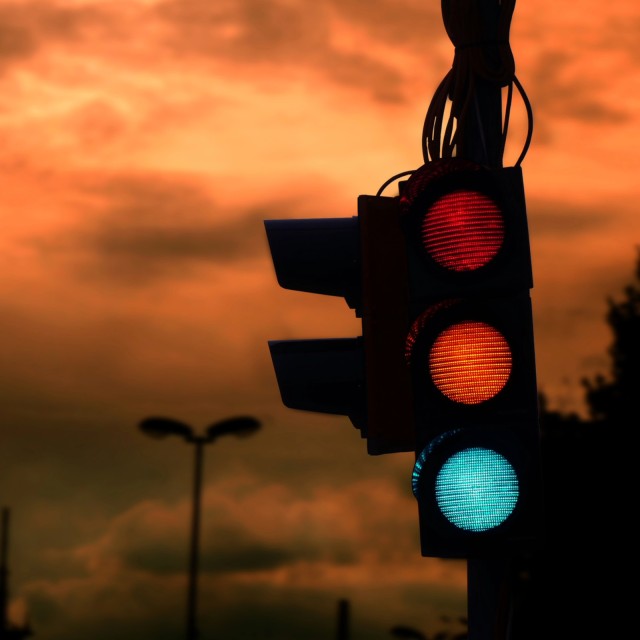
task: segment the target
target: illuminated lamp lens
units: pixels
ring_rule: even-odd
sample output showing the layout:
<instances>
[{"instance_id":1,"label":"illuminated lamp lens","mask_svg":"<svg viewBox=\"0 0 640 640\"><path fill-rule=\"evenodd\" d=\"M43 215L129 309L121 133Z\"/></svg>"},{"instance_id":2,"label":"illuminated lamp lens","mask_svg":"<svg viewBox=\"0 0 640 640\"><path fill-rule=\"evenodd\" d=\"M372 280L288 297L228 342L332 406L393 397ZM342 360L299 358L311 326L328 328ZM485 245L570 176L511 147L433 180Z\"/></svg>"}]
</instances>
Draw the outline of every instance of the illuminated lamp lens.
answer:
<instances>
[{"instance_id":1,"label":"illuminated lamp lens","mask_svg":"<svg viewBox=\"0 0 640 640\"><path fill-rule=\"evenodd\" d=\"M441 267L458 272L472 271L484 266L492 260L501 248L504 238L504 222L500 209L492 199L480 192L469 190L457 190L441 197L430 206L422 220L422 240L424 248Z\"/></svg>"},{"instance_id":2,"label":"illuminated lamp lens","mask_svg":"<svg viewBox=\"0 0 640 640\"><path fill-rule=\"evenodd\" d=\"M512 466L505 457L493 450L479 447L472 447L460 451L449 457L437 474L435 489L436 500L439 508L447 520L460 529L472 532L482 532L501 525L512 513L518 500L519 488L517 476Z\"/></svg>"},{"instance_id":3,"label":"illuminated lamp lens","mask_svg":"<svg viewBox=\"0 0 640 640\"><path fill-rule=\"evenodd\" d=\"M478 321L463 321L450 326L440 333L432 345L429 356L429 372L434 383L441 393L454 402L470 405L478 404L492 398L499 393L508 381L512 366L512 355L509 345L504 337L497 329L486 323Z\"/></svg>"}]
</instances>

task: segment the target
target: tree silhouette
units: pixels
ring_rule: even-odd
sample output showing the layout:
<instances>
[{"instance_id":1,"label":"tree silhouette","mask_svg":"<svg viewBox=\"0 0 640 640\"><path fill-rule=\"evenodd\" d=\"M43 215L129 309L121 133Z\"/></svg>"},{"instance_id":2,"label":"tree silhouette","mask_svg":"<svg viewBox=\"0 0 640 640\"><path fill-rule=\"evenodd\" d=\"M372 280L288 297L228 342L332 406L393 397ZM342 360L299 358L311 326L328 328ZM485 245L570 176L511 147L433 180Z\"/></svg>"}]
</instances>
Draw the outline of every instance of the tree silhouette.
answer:
<instances>
[{"instance_id":1,"label":"tree silhouette","mask_svg":"<svg viewBox=\"0 0 640 640\"><path fill-rule=\"evenodd\" d=\"M616 425L633 415L640 380L638 365L640 353L640 248L637 248L637 260L635 272L635 281L624 288L624 298L619 302L609 297L608 306L607 321L613 333L613 341L608 351L612 365L609 380L602 374L596 376L593 380L583 379L582 383L586 390L585 397L592 420L603 420Z\"/></svg>"},{"instance_id":2,"label":"tree silhouette","mask_svg":"<svg viewBox=\"0 0 640 640\"><path fill-rule=\"evenodd\" d=\"M608 351L611 361L610 373L582 379L589 419L584 420L576 414L550 410L543 394L540 398L540 415L544 518L543 542L531 557L525 571L530 609L523 618L529 630L512 637L556 639L593 638L629 635L621 612L625 589L622 585L635 575L629 571L625 558L633 552L633 537L624 534L635 529L631 515L636 510L637 496L630 491L636 482L631 478L632 466L626 463L635 450L636 399L640 390L640 250L638 248L633 282L624 287L622 299L608 298L606 320L612 331L612 341Z\"/></svg>"}]
</instances>

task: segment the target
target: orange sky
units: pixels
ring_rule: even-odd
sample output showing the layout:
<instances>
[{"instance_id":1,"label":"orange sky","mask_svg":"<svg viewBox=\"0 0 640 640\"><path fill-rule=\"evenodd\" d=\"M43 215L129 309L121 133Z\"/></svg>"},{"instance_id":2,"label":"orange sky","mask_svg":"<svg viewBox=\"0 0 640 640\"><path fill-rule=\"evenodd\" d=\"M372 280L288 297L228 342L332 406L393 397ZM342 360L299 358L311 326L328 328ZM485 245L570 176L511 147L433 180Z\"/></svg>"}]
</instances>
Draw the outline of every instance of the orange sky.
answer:
<instances>
[{"instance_id":1,"label":"orange sky","mask_svg":"<svg viewBox=\"0 0 640 640\"><path fill-rule=\"evenodd\" d=\"M183 621L191 452L180 441L153 442L135 429L147 414L171 415L199 428L228 415L250 413L263 420L264 430L249 441L224 441L207 450L203 524L202 627L214 637L243 638L238 626L255 624L264 638L330 637L337 598L352 598L356 637L383 638L394 623L432 630L440 615L465 612L464 565L419 557L417 510L410 492L411 453L372 459L346 419L296 413L282 408L266 344L269 339L358 335L361 327L343 301L281 290L275 280L262 224L264 218L353 216L359 194L374 194L389 176L422 165L420 136L426 107L454 57L436 1L398 0L215 0L0 0L0 264L3 504L12 507L11 584L16 619L26 606L38 637L48 640L134 636L176 637ZM583 411L580 378L608 371L606 297L618 294L633 274L640 227L637 171L640 9L636 3L568 2L519 0L510 34L517 72L534 109L534 138L523 164L534 268L533 298L539 383L555 408ZM524 107L515 101L506 164L514 163L524 140Z\"/></svg>"}]
</instances>

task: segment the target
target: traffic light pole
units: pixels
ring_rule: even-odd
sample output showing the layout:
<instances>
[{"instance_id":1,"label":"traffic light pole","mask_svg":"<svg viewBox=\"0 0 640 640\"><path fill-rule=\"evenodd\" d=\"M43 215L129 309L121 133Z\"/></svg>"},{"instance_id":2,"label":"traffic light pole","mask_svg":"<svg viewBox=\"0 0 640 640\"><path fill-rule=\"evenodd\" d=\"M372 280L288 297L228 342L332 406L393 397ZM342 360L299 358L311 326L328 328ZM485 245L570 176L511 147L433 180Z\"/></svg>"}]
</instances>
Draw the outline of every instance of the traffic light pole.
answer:
<instances>
[{"instance_id":1,"label":"traffic light pole","mask_svg":"<svg viewBox=\"0 0 640 640\"><path fill-rule=\"evenodd\" d=\"M492 640L496 639L517 640L510 635L511 595L511 563L508 556L496 555L492 557L468 558L467 563L467 602L469 626L468 640ZM469 159L496 168L501 167L501 140L502 100L500 87L479 81L473 109L478 117L473 119L476 125L470 129L470 140L468 141Z\"/></svg>"},{"instance_id":2,"label":"traffic light pole","mask_svg":"<svg viewBox=\"0 0 640 640\"><path fill-rule=\"evenodd\" d=\"M510 601L509 576L510 572L510 563L506 557L496 556L492 557L471 558L467 560L467 604L469 625L468 640L492 640L496 638L509 639L508 624ZM470 127L467 145L470 160L485 164L498 169L501 164L501 134L502 106L501 88L479 80L473 108L477 117L471 119L476 126Z\"/></svg>"},{"instance_id":3,"label":"traffic light pole","mask_svg":"<svg viewBox=\"0 0 640 640\"><path fill-rule=\"evenodd\" d=\"M497 553L493 556L473 558L467 560L467 587L469 631L468 636L469 640L493 640L497 638L508 640L523 640L516 630L522 628L520 624L514 624L514 615L516 615L514 586L515 572L514 561L511 556ZM502 87L479 80L474 98L474 108L477 118L469 119L477 126L470 126L468 145L469 159L496 168L502 167ZM486 12L485 18L491 21L498 5L487 2L483 6Z\"/></svg>"},{"instance_id":4,"label":"traffic light pole","mask_svg":"<svg viewBox=\"0 0 640 640\"><path fill-rule=\"evenodd\" d=\"M513 563L510 556L498 554L488 557L468 558L467 563L467 605L469 625L468 640L495 640L496 638L508 640L520 640L512 635L513 594ZM487 165L492 168L500 168L502 164L503 147L502 116L502 87L479 78L473 99L474 103L472 107L475 117L469 118L468 139L464 141L469 160ZM485 33L497 33L497 25L499 18L499 3L485 2L482 5Z\"/></svg>"}]
</instances>

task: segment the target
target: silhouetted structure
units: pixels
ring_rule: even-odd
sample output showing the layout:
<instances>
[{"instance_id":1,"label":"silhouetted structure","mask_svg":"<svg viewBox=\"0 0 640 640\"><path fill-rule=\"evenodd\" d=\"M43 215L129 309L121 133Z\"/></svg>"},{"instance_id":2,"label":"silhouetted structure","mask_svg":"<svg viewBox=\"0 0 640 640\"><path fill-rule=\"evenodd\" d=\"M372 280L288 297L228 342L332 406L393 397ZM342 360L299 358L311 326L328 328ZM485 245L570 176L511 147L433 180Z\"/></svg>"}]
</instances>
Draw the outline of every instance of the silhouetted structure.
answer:
<instances>
[{"instance_id":1,"label":"silhouetted structure","mask_svg":"<svg viewBox=\"0 0 640 640\"><path fill-rule=\"evenodd\" d=\"M346 599L341 599L338 601L337 614L337 623L336 636L337 640L349 640L350 624L350 602Z\"/></svg>"},{"instance_id":2,"label":"silhouetted structure","mask_svg":"<svg viewBox=\"0 0 640 640\"><path fill-rule=\"evenodd\" d=\"M14 625L9 621L8 614L9 597L8 580L8 556L9 508L2 508L2 529L1 546L0 569L0 640L21 640L34 634L28 622L22 626Z\"/></svg>"}]
</instances>

